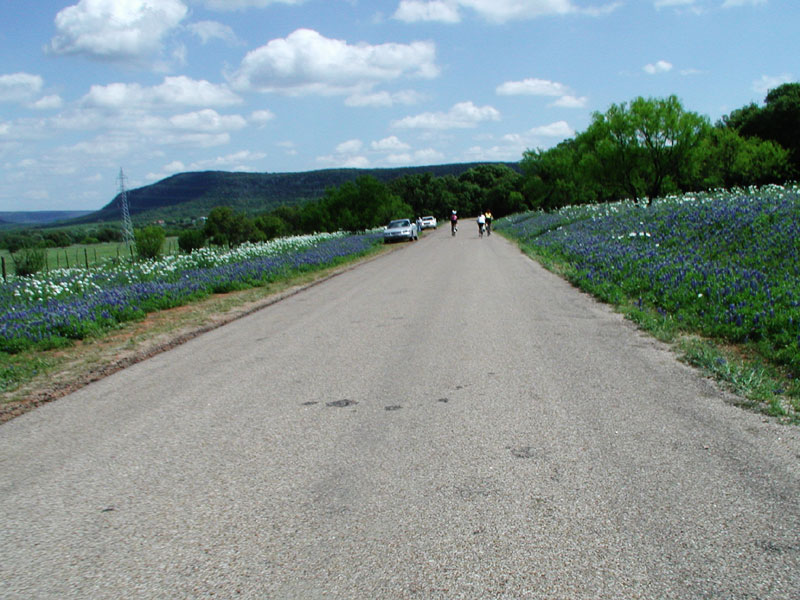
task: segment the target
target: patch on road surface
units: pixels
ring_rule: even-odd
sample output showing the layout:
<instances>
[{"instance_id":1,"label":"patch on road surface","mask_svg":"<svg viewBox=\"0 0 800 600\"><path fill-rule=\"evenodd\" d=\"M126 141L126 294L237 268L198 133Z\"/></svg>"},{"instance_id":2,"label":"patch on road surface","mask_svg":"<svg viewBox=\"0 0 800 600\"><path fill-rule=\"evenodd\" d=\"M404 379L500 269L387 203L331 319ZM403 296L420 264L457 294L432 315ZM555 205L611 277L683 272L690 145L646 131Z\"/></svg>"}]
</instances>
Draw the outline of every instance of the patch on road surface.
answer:
<instances>
[{"instance_id":1,"label":"patch on road surface","mask_svg":"<svg viewBox=\"0 0 800 600\"><path fill-rule=\"evenodd\" d=\"M386 406L385 409L387 411L392 411L399 410L403 407L400 405L393 405L389 406Z\"/></svg>"},{"instance_id":2,"label":"patch on road surface","mask_svg":"<svg viewBox=\"0 0 800 600\"><path fill-rule=\"evenodd\" d=\"M509 448L513 456L517 458L533 458L537 455L536 449L530 446L522 446L524 447L513 448Z\"/></svg>"},{"instance_id":3,"label":"patch on road surface","mask_svg":"<svg viewBox=\"0 0 800 600\"><path fill-rule=\"evenodd\" d=\"M327 407L345 407L357 404L357 401L348 399L344 399L325 403Z\"/></svg>"}]
</instances>

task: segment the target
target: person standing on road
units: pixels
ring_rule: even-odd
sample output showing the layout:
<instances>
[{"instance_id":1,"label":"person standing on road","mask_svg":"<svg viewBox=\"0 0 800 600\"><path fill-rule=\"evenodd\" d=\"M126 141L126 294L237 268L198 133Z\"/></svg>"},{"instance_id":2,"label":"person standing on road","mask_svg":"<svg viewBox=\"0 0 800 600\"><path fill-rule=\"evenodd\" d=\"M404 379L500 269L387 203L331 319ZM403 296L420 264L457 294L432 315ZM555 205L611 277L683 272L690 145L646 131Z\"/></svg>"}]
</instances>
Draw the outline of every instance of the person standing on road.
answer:
<instances>
[{"instance_id":1,"label":"person standing on road","mask_svg":"<svg viewBox=\"0 0 800 600\"><path fill-rule=\"evenodd\" d=\"M421 235L422 227L422 221L421 217L417 216L416 222L417 232L418 236Z\"/></svg>"},{"instance_id":2,"label":"person standing on road","mask_svg":"<svg viewBox=\"0 0 800 600\"><path fill-rule=\"evenodd\" d=\"M479 237L482 238L483 236L486 220L484 213L481 211L477 219L478 228L479 232Z\"/></svg>"}]
</instances>

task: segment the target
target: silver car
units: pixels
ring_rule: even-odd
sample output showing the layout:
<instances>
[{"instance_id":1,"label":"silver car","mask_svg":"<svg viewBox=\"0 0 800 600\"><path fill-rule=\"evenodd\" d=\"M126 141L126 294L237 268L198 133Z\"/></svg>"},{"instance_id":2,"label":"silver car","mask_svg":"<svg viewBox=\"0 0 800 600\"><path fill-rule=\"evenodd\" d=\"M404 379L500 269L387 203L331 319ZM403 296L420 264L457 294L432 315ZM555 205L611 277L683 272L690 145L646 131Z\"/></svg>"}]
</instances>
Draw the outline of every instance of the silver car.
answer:
<instances>
[{"instance_id":1,"label":"silver car","mask_svg":"<svg viewBox=\"0 0 800 600\"><path fill-rule=\"evenodd\" d=\"M385 228L383 236L384 242L390 242L400 240L405 240L412 241L418 239L418 234L417 225L409 219L399 219L397 220L392 220Z\"/></svg>"}]
</instances>

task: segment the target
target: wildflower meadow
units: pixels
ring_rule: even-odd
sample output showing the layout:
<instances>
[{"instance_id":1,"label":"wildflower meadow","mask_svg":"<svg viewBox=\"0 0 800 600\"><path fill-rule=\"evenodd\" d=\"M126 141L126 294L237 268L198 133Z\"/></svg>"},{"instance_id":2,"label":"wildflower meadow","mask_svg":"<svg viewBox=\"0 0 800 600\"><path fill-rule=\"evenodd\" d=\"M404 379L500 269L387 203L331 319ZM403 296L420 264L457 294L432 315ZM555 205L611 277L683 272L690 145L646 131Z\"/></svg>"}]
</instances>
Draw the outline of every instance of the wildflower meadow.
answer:
<instances>
[{"instance_id":1,"label":"wildflower meadow","mask_svg":"<svg viewBox=\"0 0 800 600\"><path fill-rule=\"evenodd\" d=\"M265 243L245 244L233 249L204 248L185 255L167 256L160 260L131 263L111 260L102 265L88 269L60 269L36 276L13 278L0 286L0 351L10 353L31 349L53 348L110 328L121 322L139 318L150 312L180 305L213 294L260 286L290 274L332 265L345 258L364 254L381 240L379 235L334 233L287 237Z\"/></svg>"},{"instance_id":2,"label":"wildflower meadow","mask_svg":"<svg viewBox=\"0 0 800 600\"><path fill-rule=\"evenodd\" d=\"M656 199L648 203L625 202L567 207L553 213L531 212L500 220L496 226L534 255L569 265L568 276L575 284L603 300L619 305L630 304L635 310L656 312L673 323L681 330L727 343L746 345L796 379L800 374L800 184L690 194Z\"/></svg>"}]
</instances>

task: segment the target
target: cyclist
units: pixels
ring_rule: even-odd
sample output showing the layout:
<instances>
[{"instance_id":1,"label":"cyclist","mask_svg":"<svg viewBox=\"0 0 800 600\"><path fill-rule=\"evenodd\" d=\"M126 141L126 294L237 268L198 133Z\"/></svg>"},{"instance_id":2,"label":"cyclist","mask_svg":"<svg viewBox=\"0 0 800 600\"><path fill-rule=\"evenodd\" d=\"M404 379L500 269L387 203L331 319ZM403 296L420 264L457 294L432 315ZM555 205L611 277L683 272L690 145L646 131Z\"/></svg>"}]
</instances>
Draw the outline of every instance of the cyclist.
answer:
<instances>
[{"instance_id":1,"label":"cyclist","mask_svg":"<svg viewBox=\"0 0 800 600\"><path fill-rule=\"evenodd\" d=\"M492 234L491 233L491 229L493 217L491 212L490 211L486 211L485 215L486 229L487 236Z\"/></svg>"},{"instance_id":2,"label":"cyclist","mask_svg":"<svg viewBox=\"0 0 800 600\"><path fill-rule=\"evenodd\" d=\"M482 238L483 236L486 223L486 219L484 213L481 211L477 219L477 223L479 232L479 237Z\"/></svg>"},{"instance_id":3,"label":"cyclist","mask_svg":"<svg viewBox=\"0 0 800 600\"><path fill-rule=\"evenodd\" d=\"M451 224L451 233L454 237L457 231L457 225L458 221L457 212L456 210L452 210L452 213L450 218Z\"/></svg>"}]
</instances>

